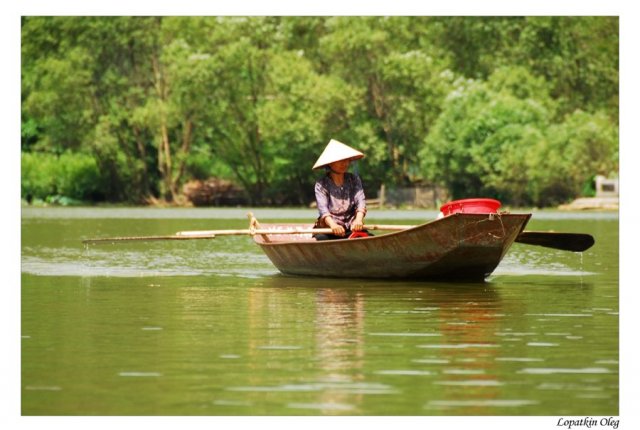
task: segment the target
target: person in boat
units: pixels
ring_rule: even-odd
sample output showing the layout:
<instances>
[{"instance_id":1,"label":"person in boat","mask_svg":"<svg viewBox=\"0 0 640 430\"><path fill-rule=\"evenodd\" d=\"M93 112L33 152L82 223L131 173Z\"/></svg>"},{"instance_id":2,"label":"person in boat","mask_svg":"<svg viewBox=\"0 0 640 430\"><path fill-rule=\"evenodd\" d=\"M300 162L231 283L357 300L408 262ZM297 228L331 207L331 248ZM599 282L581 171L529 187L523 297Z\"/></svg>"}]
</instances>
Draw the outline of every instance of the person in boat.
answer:
<instances>
[{"instance_id":1,"label":"person in boat","mask_svg":"<svg viewBox=\"0 0 640 430\"><path fill-rule=\"evenodd\" d=\"M359 175L348 172L351 162L364 157L364 154L332 138L314 165L313 169L325 168L327 174L315 182L315 195L319 216L314 227L321 228L328 228L332 229L332 234L317 234L313 236L318 240L342 239L351 237L372 236L369 232L363 229L365 216L367 211L363 186Z\"/></svg>"}]
</instances>

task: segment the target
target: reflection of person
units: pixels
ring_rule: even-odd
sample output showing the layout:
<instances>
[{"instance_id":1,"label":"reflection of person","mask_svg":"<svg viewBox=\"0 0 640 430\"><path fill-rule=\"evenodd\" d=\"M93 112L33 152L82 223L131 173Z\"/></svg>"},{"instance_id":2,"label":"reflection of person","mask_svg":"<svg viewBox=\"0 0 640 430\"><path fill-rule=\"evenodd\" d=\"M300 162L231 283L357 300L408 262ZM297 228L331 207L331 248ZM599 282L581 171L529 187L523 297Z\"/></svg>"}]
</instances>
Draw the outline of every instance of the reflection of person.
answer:
<instances>
[{"instance_id":1,"label":"reflection of person","mask_svg":"<svg viewBox=\"0 0 640 430\"><path fill-rule=\"evenodd\" d=\"M313 169L324 167L328 171L326 175L316 181L315 186L315 193L319 216L316 227L331 228L333 234L320 234L313 236L318 240L336 239L348 237L354 234L360 236L371 236L368 232L363 230L364 218L366 214L365 195L360 177L347 171L352 160L363 158L364 154L342 143L332 139L314 165Z\"/></svg>"}]
</instances>

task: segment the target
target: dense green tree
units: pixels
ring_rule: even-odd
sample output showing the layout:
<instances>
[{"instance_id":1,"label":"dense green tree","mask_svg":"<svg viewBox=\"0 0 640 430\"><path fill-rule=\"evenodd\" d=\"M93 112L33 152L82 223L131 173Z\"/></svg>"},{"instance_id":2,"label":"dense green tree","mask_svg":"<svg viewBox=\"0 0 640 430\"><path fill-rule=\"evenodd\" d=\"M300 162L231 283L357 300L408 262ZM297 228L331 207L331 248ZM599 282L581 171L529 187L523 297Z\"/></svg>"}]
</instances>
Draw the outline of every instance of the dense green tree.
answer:
<instances>
[{"instance_id":1,"label":"dense green tree","mask_svg":"<svg viewBox=\"0 0 640 430\"><path fill-rule=\"evenodd\" d=\"M514 55L522 29L525 25L525 19L521 17L492 17L456 16L454 17L433 17L431 21L427 40L437 49L438 55L446 58L451 69L467 78L478 79L482 80L487 78L496 67L515 64Z\"/></svg>"},{"instance_id":2,"label":"dense green tree","mask_svg":"<svg viewBox=\"0 0 640 430\"><path fill-rule=\"evenodd\" d=\"M148 56L158 22L152 18L114 17L32 17L23 21L22 32L23 115L36 123L41 131L42 138L36 146L37 150L60 152L67 148L89 151L94 154L102 172L108 179L103 182L107 188L104 194L111 200L138 200L151 188L147 164L154 162L147 155L148 140L143 127L128 123L135 109L145 98L149 90Z\"/></svg>"},{"instance_id":3,"label":"dense green tree","mask_svg":"<svg viewBox=\"0 0 640 430\"><path fill-rule=\"evenodd\" d=\"M616 175L618 167L618 17L39 17L22 18L22 134L23 196L63 195L77 199L143 202L152 197L179 201L183 183L191 179L226 178L242 186L252 204L301 204L312 200L312 185L318 173L309 169L329 138L337 138L367 153L358 166L370 196L381 183L400 186L432 181L446 185L454 196L492 195L512 204L554 204L579 195L595 174ZM63 175L68 182L60 182L46 175ZM69 164L55 171L51 164ZM39 162L43 165L43 173L35 172Z\"/></svg>"},{"instance_id":4,"label":"dense green tree","mask_svg":"<svg viewBox=\"0 0 640 430\"><path fill-rule=\"evenodd\" d=\"M376 157L375 161L378 166L375 173L384 180L404 185L416 180L418 162L416 155L420 143L440 111L440 102L449 89L453 76L446 72L442 62L434 60L430 49L421 48L423 38L427 37L428 19L423 17L335 17L326 23L330 30L320 41L321 50L330 71L361 90L364 97L360 100L361 110L357 117L358 131L353 138L361 147Z\"/></svg>"},{"instance_id":5,"label":"dense green tree","mask_svg":"<svg viewBox=\"0 0 640 430\"><path fill-rule=\"evenodd\" d=\"M527 183L526 174L522 167L531 138L547 121L548 113L543 104L532 98L518 98L508 87L494 88L486 82L460 79L444 104L444 109L426 140L421 152L424 170L429 178L446 186L455 198L461 198L486 195L496 197L522 197L522 185Z\"/></svg>"},{"instance_id":6,"label":"dense green tree","mask_svg":"<svg viewBox=\"0 0 640 430\"><path fill-rule=\"evenodd\" d=\"M560 104L560 115L569 114L578 109L592 111L602 110L607 112L613 120L617 120L618 110L618 100L619 30L617 17L527 17L519 36L516 56L518 63L529 68L533 74L544 77L551 85L552 95Z\"/></svg>"},{"instance_id":7,"label":"dense green tree","mask_svg":"<svg viewBox=\"0 0 640 430\"><path fill-rule=\"evenodd\" d=\"M311 63L298 53L289 53L275 56L268 67L269 83L268 87L270 96L260 107L259 113L262 135L268 145L269 150L265 157L270 166L270 177L271 191L266 194L272 197L272 202L292 202L298 204L305 204L313 200L313 185L316 174L310 170L315 160L326 144L326 136L340 137L345 133L357 107L358 94L356 89L339 79L319 75L313 71Z\"/></svg>"},{"instance_id":8,"label":"dense green tree","mask_svg":"<svg viewBox=\"0 0 640 430\"><path fill-rule=\"evenodd\" d=\"M556 104L548 93L548 87L544 80L531 76L523 67L496 70L487 81L461 80L445 102L444 109L421 151L424 169L432 180L446 185L455 198L482 196L497 197L517 205L529 204L544 205L560 203L579 194L586 181L595 174L611 175L617 173L617 127L611 124L607 116L601 113L591 115L578 110L559 123L552 122Z\"/></svg>"},{"instance_id":9,"label":"dense green tree","mask_svg":"<svg viewBox=\"0 0 640 430\"><path fill-rule=\"evenodd\" d=\"M516 65L526 67L534 75L543 77L550 83L553 97L560 102L559 114L564 115L578 109L588 110L607 109L613 119L617 116L618 102L619 29L617 17L550 16L540 17L442 17L434 18L430 36L442 56L448 57L451 69L469 78L485 79L497 68Z\"/></svg>"},{"instance_id":10,"label":"dense green tree","mask_svg":"<svg viewBox=\"0 0 640 430\"><path fill-rule=\"evenodd\" d=\"M616 178L619 167L618 150L618 127L611 124L607 115L601 112L591 113L577 111L570 115L561 123L550 126L547 131L546 139L541 140L530 160L530 197L541 207L565 202L579 195L596 174Z\"/></svg>"}]
</instances>

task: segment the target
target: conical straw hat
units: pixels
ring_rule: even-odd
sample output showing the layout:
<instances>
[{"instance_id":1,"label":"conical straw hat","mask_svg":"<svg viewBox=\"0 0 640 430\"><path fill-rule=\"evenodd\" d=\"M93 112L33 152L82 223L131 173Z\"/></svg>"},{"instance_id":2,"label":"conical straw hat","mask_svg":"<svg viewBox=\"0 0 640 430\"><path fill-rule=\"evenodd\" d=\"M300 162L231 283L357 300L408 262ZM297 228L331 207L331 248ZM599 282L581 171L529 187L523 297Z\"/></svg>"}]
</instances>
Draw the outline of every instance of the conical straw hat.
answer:
<instances>
[{"instance_id":1,"label":"conical straw hat","mask_svg":"<svg viewBox=\"0 0 640 430\"><path fill-rule=\"evenodd\" d=\"M315 169L325 166L334 162L347 159L352 160L363 158L364 154L336 140L331 139L318 159L313 167Z\"/></svg>"}]
</instances>

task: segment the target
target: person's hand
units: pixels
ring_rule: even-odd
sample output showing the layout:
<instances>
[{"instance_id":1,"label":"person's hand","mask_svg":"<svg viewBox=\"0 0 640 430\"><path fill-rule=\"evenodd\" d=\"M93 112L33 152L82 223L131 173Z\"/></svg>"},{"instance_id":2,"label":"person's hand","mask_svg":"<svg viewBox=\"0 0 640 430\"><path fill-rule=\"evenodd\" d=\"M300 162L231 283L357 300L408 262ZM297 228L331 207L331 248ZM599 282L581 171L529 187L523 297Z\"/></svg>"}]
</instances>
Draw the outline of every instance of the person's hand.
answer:
<instances>
[{"instance_id":1,"label":"person's hand","mask_svg":"<svg viewBox=\"0 0 640 430\"><path fill-rule=\"evenodd\" d=\"M363 217L362 212L358 212L355 219L352 224L351 226L351 230L354 231L359 231L363 230L364 225L363 222Z\"/></svg>"},{"instance_id":2,"label":"person's hand","mask_svg":"<svg viewBox=\"0 0 640 430\"><path fill-rule=\"evenodd\" d=\"M336 224L332 228L333 234L337 236L344 236L345 234L345 230L343 226Z\"/></svg>"},{"instance_id":3,"label":"person's hand","mask_svg":"<svg viewBox=\"0 0 640 430\"><path fill-rule=\"evenodd\" d=\"M334 235L339 236L344 236L346 232L345 231L344 227L338 224L329 217L327 217L326 220L327 223L331 229Z\"/></svg>"}]
</instances>

